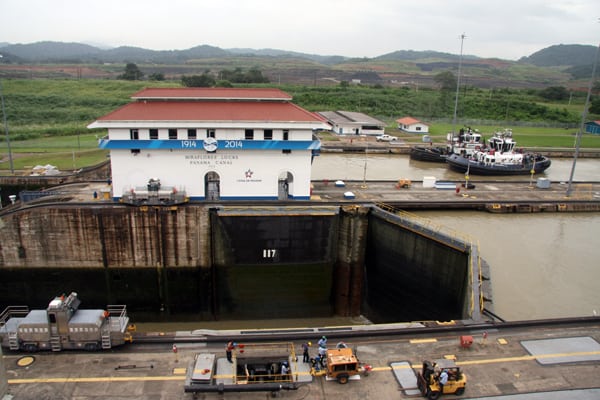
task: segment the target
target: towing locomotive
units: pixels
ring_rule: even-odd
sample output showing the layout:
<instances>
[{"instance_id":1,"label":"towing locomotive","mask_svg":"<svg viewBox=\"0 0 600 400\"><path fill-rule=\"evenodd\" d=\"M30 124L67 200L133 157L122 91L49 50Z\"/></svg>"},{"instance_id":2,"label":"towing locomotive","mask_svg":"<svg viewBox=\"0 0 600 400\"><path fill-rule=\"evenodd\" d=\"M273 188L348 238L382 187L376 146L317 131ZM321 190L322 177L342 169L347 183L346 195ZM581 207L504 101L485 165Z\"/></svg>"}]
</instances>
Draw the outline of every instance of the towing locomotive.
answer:
<instances>
[{"instance_id":1,"label":"towing locomotive","mask_svg":"<svg viewBox=\"0 0 600 400\"><path fill-rule=\"evenodd\" d=\"M92 351L108 349L132 341L132 333L134 326L129 324L129 319L125 305L109 305L105 310L99 309L88 310L79 308L81 301L75 291L67 296L63 295L53 298L45 310L29 310L27 306L9 306L0 315L0 345L11 350L22 350L32 352L40 350L49 350L57 352L67 349L78 349Z\"/></svg>"}]
</instances>

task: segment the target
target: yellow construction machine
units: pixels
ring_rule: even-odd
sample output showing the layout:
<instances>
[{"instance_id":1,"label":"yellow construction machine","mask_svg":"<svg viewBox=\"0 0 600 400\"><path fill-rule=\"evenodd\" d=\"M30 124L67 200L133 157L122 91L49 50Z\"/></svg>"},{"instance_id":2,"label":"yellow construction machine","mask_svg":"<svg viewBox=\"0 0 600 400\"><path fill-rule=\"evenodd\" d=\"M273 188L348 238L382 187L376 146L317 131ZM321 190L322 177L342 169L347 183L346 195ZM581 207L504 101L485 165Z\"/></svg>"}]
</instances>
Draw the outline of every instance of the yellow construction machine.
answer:
<instances>
[{"instance_id":1,"label":"yellow construction machine","mask_svg":"<svg viewBox=\"0 0 600 400\"><path fill-rule=\"evenodd\" d=\"M326 350L326 363L322 369L318 363L319 362L313 362L313 366L310 373L314 376L321 376L325 375L327 379L337 380L341 384L346 384L351 376L363 374L366 376L372 369L370 365L361 365L359 361L351 348L345 347L336 347L338 348Z\"/></svg>"},{"instance_id":2,"label":"yellow construction machine","mask_svg":"<svg viewBox=\"0 0 600 400\"><path fill-rule=\"evenodd\" d=\"M453 360L445 359L440 359L433 362L427 361L423 362L422 370L417 375L417 381L418 387L422 395L430 400L438 399L443 394L450 394L461 395L464 393L467 380L466 376L460 369ZM441 378L445 373L446 383L442 386L440 383Z\"/></svg>"},{"instance_id":3,"label":"yellow construction machine","mask_svg":"<svg viewBox=\"0 0 600 400\"><path fill-rule=\"evenodd\" d=\"M404 178L402 178L397 181L396 186L395 184L396 189L406 188L410 188L412 184L411 180Z\"/></svg>"}]
</instances>

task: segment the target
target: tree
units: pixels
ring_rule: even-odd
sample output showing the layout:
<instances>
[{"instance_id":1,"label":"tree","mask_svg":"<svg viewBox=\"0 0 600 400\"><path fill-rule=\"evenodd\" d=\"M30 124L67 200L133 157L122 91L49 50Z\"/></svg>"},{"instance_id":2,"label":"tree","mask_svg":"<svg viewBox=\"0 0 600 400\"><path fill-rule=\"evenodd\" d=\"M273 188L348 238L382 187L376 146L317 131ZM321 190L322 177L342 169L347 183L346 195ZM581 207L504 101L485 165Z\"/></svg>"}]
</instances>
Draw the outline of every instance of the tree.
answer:
<instances>
[{"instance_id":1,"label":"tree","mask_svg":"<svg viewBox=\"0 0 600 400\"><path fill-rule=\"evenodd\" d=\"M163 73L154 73L149 75L149 79L153 81L164 81L165 79L165 77Z\"/></svg>"},{"instance_id":2,"label":"tree","mask_svg":"<svg viewBox=\"0 0 600 400\"><path fill-rule=\"evenodd\" d=\"M268 83L269 79L263 76L262 72L256 67L252 68L247 72L243 72L241 68L238 67L233 70L220 70L219 75L220 80L228 81L234 83Z\"/></svg>"},{"instance_id":3,"label":"tree","mask_svg":"<svg viewBox=\"0 0 600 400\"><path fill-rule=\"evenodd\" d=\"M439 105L440 109L445 110L449 108L451 103L451 94L456 88L457 80L454 74L450 71L439 72L434 78L434 81L440 86L440 90Z\"/></svg>"},{"instance_id":4,"label":"tree","mask_svg":"<svg viewBox=\"0 0 600 400\"><path fill-rule=\"evenodd\" d=\"M257 68L251 68L246 74L247 83L269 83L269 79L263 76L262 71L261 71Z\"/></svg>"},{"instance_id":5,"label":"tree","mask_svg":"<svg viewBox=\"0 0 600 400\"><path fill-rule=\"evenodd\" d=\"M211 87L215 85L215 80L212 76L205 72L202 75L182 76L181 80L183 86L190 87Z\"/></svg>"},{"instance_id":6,"label":"tree","mask_svg":"<svg viewBox=\"0 0 600 400\"><path fill-rule=\"evenodd\" d=\"M543 98L549 100L565 100L569 98L569 92L565 87L561 86L552 86L544 89L539 92L539 95Z\"/></svg>"},{"instance_id":7,"label":"tree","mask_svg":"<svg viewBox=\"0 0 600 400\"><path fill-rule=\"evenodd\" d=\"M123 74L118 76L118 79L129 80L140 80L142 79L144 75L135 63L127 63L125 68L125 72Z\"/></svg>"},{"instance_id":8,"label":"tree","mask_svg":"<svg viewBox=\"0 0 600 400\"><path fill-rule=\"evenodd\" d=\"M589 112L592 114L600 114L600 96L593 96L590 100Z\"/></svg>"},{"instance_id":9,"label":"tree","mask_svg":"<svg viewBox=\"0 0 600 400\"><path fill-rule=\"evenodd\" d=\"M219 87L232 88L233 86L231 82L227 80L219 80L215 82L215 87Z\"/></svg>"},{"instance_id":10,"label":"tree","mask_svg":"<svg viewBox=\"0 0 600 400\"><path fill-rule=\"evenodd\" d=\"M450 71L445 71L439 73L435 75L434 80L440 87L441 91L451 91L456 89L457 80L454 74Z\"/></svg>"}]
</instances>

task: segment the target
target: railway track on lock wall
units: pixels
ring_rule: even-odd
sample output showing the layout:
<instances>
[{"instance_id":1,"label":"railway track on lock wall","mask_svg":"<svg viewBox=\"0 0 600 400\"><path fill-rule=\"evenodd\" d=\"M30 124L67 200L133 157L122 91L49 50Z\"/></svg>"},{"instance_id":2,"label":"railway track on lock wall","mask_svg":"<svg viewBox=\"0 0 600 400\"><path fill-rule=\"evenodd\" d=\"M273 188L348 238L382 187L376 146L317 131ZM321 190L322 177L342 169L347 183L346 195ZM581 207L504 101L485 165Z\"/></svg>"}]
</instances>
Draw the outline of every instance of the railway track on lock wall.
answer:
<instances>
[{"instance_id":1,"label":"railway track on lock wall","mask_svg":"<svg viewBox=\"0 0 600 400\"><path fill-rule=\"evenodd\" d=\"M138 333L134 335L133 345L176 343L221 343L231 340L239 342L261 342L309 340L325 335L332 341L355 341L359 339L366 341L378 338L397 338L416 337L426 335L450 335L471 334L478 332L502 331L512 329L530 329L551 327L586 326L592 327L600 324L600 316L578 317L536 320L473 322L475 321L423 322L357 326L278 329L247 329L236 331L207 331L201 330L186 332L166 332Z\"/></svg>"}]
</instances>

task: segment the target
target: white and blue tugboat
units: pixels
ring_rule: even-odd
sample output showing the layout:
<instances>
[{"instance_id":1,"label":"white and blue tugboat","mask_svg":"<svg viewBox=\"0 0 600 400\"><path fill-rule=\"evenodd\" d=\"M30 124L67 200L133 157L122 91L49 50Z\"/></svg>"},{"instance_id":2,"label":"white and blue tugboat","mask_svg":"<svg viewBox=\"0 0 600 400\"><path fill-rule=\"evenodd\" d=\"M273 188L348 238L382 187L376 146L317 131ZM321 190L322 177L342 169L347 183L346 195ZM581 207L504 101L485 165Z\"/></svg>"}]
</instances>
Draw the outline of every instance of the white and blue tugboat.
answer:
<instances>
[{"instance_id":1,"label":"white and blue tugboat","mask_svg":"<svg viewBox=\"0 0 600 400\"><path fill-rule=\"evenodd\" d=\"M538 174L544 172L551 164L551 160L543 155L523 152L515 150L516 143L512 137L512 130L507 129L495 133L493 137L489 139L488 146L484 149L476 150L469 156L465 156L454 154L447 157L446 161L451 169L463 173L468 172L474 175L517 175Z\"/></svg>"}]
</instances>

